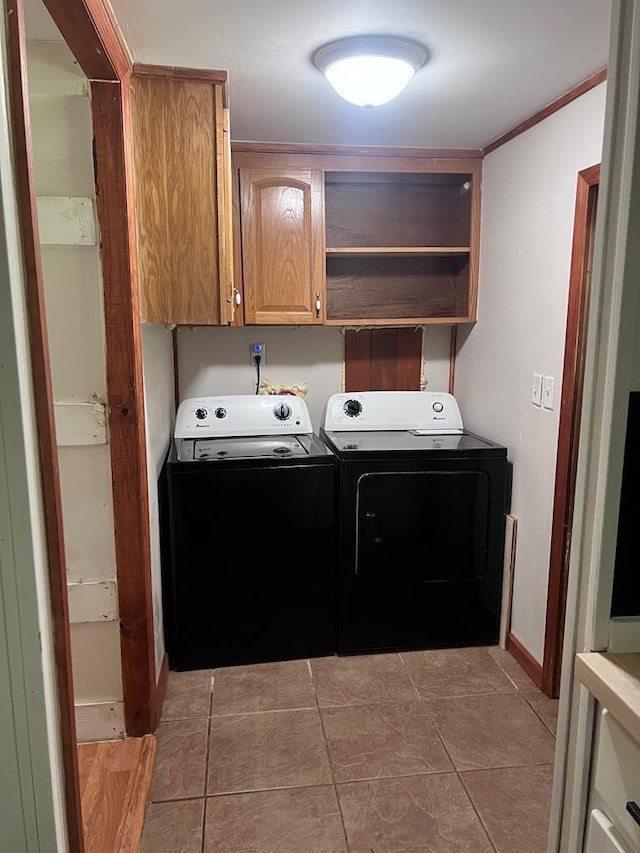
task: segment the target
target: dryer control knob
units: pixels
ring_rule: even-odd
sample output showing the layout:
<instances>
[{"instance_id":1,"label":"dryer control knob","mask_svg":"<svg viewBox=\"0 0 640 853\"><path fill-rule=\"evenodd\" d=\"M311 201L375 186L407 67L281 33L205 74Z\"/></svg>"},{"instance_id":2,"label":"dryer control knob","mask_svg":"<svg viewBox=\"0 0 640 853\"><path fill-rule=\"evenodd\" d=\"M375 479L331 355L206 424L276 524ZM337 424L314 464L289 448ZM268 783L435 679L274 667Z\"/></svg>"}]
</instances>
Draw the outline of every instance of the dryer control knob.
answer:
<instances>
[{"instance_id":1,"label":"dryer control knob","mask_svg":"<svg viewBox=\"0 0 640 853\"><path fill-rule=\"evenodd\" d=\"M434 402L432 407L434 412L438 413L442 412L444 407L442 403L440 402Z\"/></svg>"},{"instance_id":2,"label":"dryer control knob","mask_svg":"<svg viewBox=\"0 0 640 853\"><path fill-rule=\"evenodd\" d=\"M357 417L362 411L362 405L359 400L352 399L348 399L344 404L343 409L345 413L350 417Z\"/></svg>"},{"instance_id":3,"label":"dryer control knob","mask_svg":"<svg viewBox=\"0 0 640 853\"><path fill-rule=\"evenodd\" d=\"M275 407L274 412L275 417L280 421L284 421L288 419L291 415L292 411L291 406L285 403L280 403Z\"/></svg>"},{"instance_id":4,"label":"dryer control knob","mask_svg":"<svg viewBox=\"0 0 640 853\"><path fill-rule=\"evenodd\" d=\"M217 408L216 408L214 413L216 418L221 419L227 416L227 411L223 407L219 407Z\"/></svg>"},{"instance_id":5,"label":"dryer control knob","mask_svg":"<svg viewBox=\"0 0 640 853\"><path fill-rule=\"evenodd\" d=\"M204 408L198 408L195 412L196 419L203 420L207 417L208 413L206 409Z\"/></svg>"}]
</instances>

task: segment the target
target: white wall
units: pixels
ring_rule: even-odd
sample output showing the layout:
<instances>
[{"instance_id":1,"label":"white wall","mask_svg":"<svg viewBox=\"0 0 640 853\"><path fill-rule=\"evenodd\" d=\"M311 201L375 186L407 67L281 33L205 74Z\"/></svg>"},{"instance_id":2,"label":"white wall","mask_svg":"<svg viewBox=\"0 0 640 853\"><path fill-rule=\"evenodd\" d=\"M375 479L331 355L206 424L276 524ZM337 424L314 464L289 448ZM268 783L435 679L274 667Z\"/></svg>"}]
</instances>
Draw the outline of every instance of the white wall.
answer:
<instances>
[{"instance_id":1,"label":"white wall","mask_svg":"<svg viewBox=\"0 0 640 853\"><path fill-rule=\"evenodd\" d=\"M90 740L124 735L119 622L118 618L111 467L106 424L106 376L101 267L96 234L95 197L92 146L93 139L89 85L64 42L28 41L28 69L35 179L39 210L49 215L39 223L53 390L55 400L61 490L70 602L72 655L79 739Z\"/></svg>"},{"instance_id":2,"label":"white wall","mask_svg":"<svg viewBox=\"0 0 640 853\"><path fill-rule=\"evenodd\" d=\"M468 427L506 445L513 468L513 490L511 512L519 518L512 612L511 632L540 663L543 657L548 574L560 397L577 172L601 161L606 85L602 84L484 158L483 171L478 323L459 337L459 354L456 367L456 392ZM530 401L533 372L555 377L555 410L536 409Z\"/></svg>"},{"instance_id":3,"label":"white wall","mask_svg":"<svg viewBox=\"0 0 640 853\"><path fill-rule=\"evenodd\" d=\"M163 326L142 325L142 338L145 412L150 524L153 607L156 671L159 671L165 651L163 628L160 547L160 526L157 484L173 432L175 407L174 396L174 376L172 332Z\"/></svg>"},{"instance_id":4,"label":"white wall","mask_svg":"<svg viewBox=\"0 0 640 853\"><path fill-rule=\"evenodd\" d=\"M307 402L315 431L321 426L324 405L329 396L343 390L343 359L344 339L340 329L331 327L291 327L258 326L233 328L199 327L178 329L179 390L181 399L202 395L227 394L251 394L255 392L256 372L250 363L250 343L258 341L265 343L266 357L261 371L262 379L275 383L307 383L308 389ZM423 353L425 360L424 372L429 390L448 390L450 327L435 326L425 328Z\"/></svg>"}]
</instances>

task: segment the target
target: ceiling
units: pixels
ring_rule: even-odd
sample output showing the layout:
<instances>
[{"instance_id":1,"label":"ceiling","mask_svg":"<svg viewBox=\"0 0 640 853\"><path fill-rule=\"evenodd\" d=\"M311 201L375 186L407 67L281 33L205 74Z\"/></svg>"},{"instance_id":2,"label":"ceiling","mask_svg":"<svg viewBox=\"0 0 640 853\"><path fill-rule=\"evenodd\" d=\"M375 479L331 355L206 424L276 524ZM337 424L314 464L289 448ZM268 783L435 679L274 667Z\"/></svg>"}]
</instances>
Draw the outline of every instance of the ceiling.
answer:
<instances>
[{"instance_id":1,"label":"ceiling","mask_svg":"<svg viewBox=\"0 0 640 853\"><path fill-rule=\"evenodd\" d=\"M607 64L611 0L182 0L110 0L135 62L229 70L232 138L236 140L458 148L482 148ZM339 99L309 59L315 48L332 39L361 33L405 35L420 41L430 50L430 59L396 101L373 109L358 108ZM40 0L27 3L29 37L52 38L51 24L36 6Z\"/></svg>"}]
</instances>

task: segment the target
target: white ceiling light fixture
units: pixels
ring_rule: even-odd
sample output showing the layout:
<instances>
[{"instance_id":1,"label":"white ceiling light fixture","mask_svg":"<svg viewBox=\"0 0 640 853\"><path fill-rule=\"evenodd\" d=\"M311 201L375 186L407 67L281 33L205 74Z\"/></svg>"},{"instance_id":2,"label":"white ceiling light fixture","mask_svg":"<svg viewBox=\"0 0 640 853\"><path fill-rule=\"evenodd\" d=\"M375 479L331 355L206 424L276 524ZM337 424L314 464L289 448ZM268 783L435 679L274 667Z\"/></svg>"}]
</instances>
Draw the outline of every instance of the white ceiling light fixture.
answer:
<instances>
[{"instance_id":1,"label":"white ceiling light fixture","mask_svg":"<svg viewBox=\"0 0 640 853\"><path fill-rule=\"evenodd\" d=\"M396 97L413 77L416 71L426 63L428 56L427 49L419 42L399 36L375 35L343 38L326 44L317 49L312 56L313 63L321 71L338 94L349 102L359 106L372 107L384 104Z\"/></svg>"}]
</instances>

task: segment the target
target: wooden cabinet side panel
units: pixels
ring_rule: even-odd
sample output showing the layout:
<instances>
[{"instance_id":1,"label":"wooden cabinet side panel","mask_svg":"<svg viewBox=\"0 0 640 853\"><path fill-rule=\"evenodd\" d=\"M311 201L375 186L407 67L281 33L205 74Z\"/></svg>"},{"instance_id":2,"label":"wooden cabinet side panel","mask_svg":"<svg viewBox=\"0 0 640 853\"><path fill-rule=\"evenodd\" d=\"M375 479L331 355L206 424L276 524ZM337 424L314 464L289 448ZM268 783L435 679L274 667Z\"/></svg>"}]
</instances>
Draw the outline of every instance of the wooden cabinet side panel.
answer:
<instances>
[{"instance_id":1,"label":"wooden cabinet side panel","mask_svg":"<svg viewBox=\"0 0 640 853\"><path fill-rule=\"evenodd\" d=\"M173 323L220 324L218 297L219 270L218 265L219 256L216 195L214 88L207 82L172 80L163 84L169 88L169 102L172 108L165 125L167 159L166 163L168 202L168 235L171 241L171 263L168 271L171 278L164 283L171 294Z\"/></svg>"},{"instance_id":2,"label":"wooden cabinet side panel","mask_svg":"<svg viewBox=\"0 0 640 853\"><path fill-rule=\"evenodd\" d=\"M216 154L214 104L214 87L208 82L175 80L145 76L132 79L134 114L134 140L140 284L143 321L154 323L216 324L220 322L218 289L219 269L216 185Z\"/></svg>"},{"instance_id":3,"label":"wooden cabinet side panel","mask_svg":"<svg viewBox=\"0 0 640 853\"><path fill-rule=\"evenodd\" d=\"M232 184L230 138L230 118L229 109L224 106L222 86L215 86L215 116L216 150L218 231L219 293L218 292L220 323L227 324L233 322L234 312L233 291L234 287L232 225L233 216L232 199Z\"/></svg>"},{"instance_id":4,"label":"wooden cabinet side panel","mask_svg":"<svg viewBox=\"0 0 640 853\"><path fill-rule=\"evenodd\" d=\"M467 314L469 321L475 322L477 317L480 240L481 192L482 170L482 162L478 161L474 166L472 174L471 201L471 238L468 277L468 299Z\"/></svg>"},{"instance_id":5,"label":"wooden cabinet side panel","mask_svg":"<svg viewBox=\"0 0 640 853\"><path fill-rule=\"evenodd\" d=\"M245 315L247 323L312 323L321 320L321 315L316 317L316 293L321 298L321 284L317 277L322 274L324 246L322 230L322 184L319 173L315 180L312 172L292 172L284 175L266 170L241 170L242 242Z\"/></svg>"},{"instance_id":6,"label":"wooden cabinet side panel","mask_svg":"<svg viewBox=\"0 0 640 853\"><path fill-rule=\"evenodd\" d=\"M140 287L140 313L143 322L160 323L168 312L168 306L164 289L156 283L161 281L169 262L168 253L169 247L166 239L167 227L166 179L164 164L166 158L162 114L162 100L157 90L156 81L150 78L135 78L131 80L135 174L136 213L138 236L138 268Z\"/></svg>"}]
</instances>

